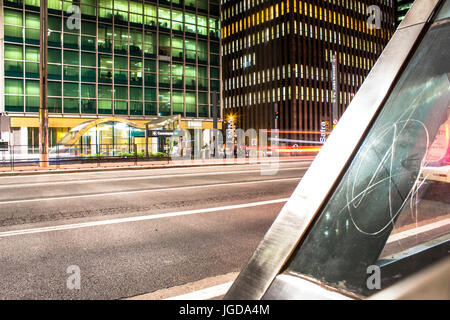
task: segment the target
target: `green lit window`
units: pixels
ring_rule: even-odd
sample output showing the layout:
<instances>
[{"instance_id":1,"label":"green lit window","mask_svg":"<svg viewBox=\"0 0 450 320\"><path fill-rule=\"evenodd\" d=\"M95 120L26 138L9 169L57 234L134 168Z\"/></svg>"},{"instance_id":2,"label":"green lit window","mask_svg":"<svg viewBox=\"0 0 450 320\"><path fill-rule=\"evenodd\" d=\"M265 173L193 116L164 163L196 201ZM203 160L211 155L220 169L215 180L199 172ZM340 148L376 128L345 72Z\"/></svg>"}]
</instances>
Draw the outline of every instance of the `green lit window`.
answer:
<instances>
[{"instance_id":1,"label":"green lit window","mask_svg":"<svg viewBox=\"0 0 450 320\"><path fill-rule=\"evenodd\" d=\"M90 66L95 67L96 65L96 54L92 53L88 53L82 52L81 55L81 64L84 66Z\"/></svg>"},{"instance_id":2,"label":"green lit window","mask_svg":"<svg viewBox=\"0 0 450 320\"><path fill-rule=\"evenodd\" d=\"M48 50L48 62L51 63L61 63L61 50L49 49Z\"/></svg>"},{"instance_id":3,"label":"green lit window","mask_svg":"<svg viewBox=\"0 0 450 320\"><path fill-rule=\"evenodd\" d=\"M210 71L211 78L218 79L219 79L220 75L220 71L219 68L216 68L212 67L211 66Z\"/></svg>"},{"instance_id":4,"label":"green lit window","mask_svg":"<svg viewBox=\"0 0 450 320\"><path fill-rule=\"evenodd\" d=\"M208 104L208 96L206 92L199 92L198 95L198 103L201 104Z\"/></svg>"},{"instance_id":5,"label":"green lit window","mask_svg":"<svg viewBox=\"0 0 450 320\"><path fill-rule=\"evenodd\" d=\"M25 70L26 70L25 74L27 78L39 78L40 72L40 67L39 63L27 62L26 61L26 66Z\"/></svg>"},{"instance_id":6,"label":"green lit window","mask_svg":"<svg viewBox=\"0 0 450 320\"><path fill-rule=\"evenodd\" d=\"M25 60L30 61L40 62L40 48L38 47L26 47L25 52Z\"/></svg>"},{"instance_id":7,"label":"green lit window","mask_svg":"<svg viewBox=\"0 0 450 320\"><path fill-rule=\"evenodd\" d=\"M82 84L81 87L81 97L86 98L96 98L96 88L95 84Z\"/></svg>"},{"instance_id":8,"label":"green lit window","mask_svg":"<svg viewBox=\"0 0 450 320\"><path fill-rule=\"evenodd\" d=\"M185 98L186 102L186 116L188 116L195 117L197 112L196 111L196 97L195 92L186 92Z\"/></svg>"},{"instance_id":9,"label":"green lit window","mask_svg":"<svg viewBox=\"0 0 450 320\"><path fill-rule=\"evenodd\" d=\"M49 9L58 10L62 10L62 1L58 0L48 0L48 7Z\"/></svg>"},{"instance_id":10,"label":"green lit window","mask_svg":"<svg viewBox=\"0 0 450 320\"><path fill-rule=\"evenodd\" d=\"M81 39L81 47L83 50L94 51L96 50L96 39L93 37L88 37L82 36Z\"/></svg>"},{"instance_id":11,"label":"green lit window","mask_svg":"<svg viewBox=\"0 0 450 320\"><path fill-rule=\"evenodd\" d=\"M183 91L180 91L174 90L172 95L173 107L173 114L184 114L184 95Z\"/></svg>"},{"instance_id":12,"label":"green lit window","mask_svg":"<svg viewBox=\"0 0 450 320\"><path fill-rule=\"evenodd\" d=\"M98 113L101 114L112 114L112 101L110 100L99 100L98 103Z\"/></svg>"},{"instance_id":13,"label":"green lit window","mask_svg":"<svg viewBox=\"0 0 450 320\"><path fill-rule=\"evenodd\" d=\"M40 0L25 0L25 4L28 6L30 6L39 7L40 5Z\"/></svg>"},{"instance_id":14,"label":"green lit window","mask_svg":"<svg viewBox=\"0 0 450 320\"><path fill-rule=\"evenodd\" d=\"M87 35L96 36L96 24L92 22L83 21L81 24L81 33Z\"/></svg>"},{"instance_id":15,"label":"green lit window","mask_svg":"<svg viewBox=\"0 0 450 320\"><path fill-rule=\"evenodd\" d=\"M160 19L164 19L169 20L171 19L171 13L170 9L163 8L159 7L161 8L158 8L158 14Z\"/></svg>"},{"instance_id":16,"label":"green lit window","mask_svg":"<svg viewBox=\"0 0 450 320\"><path fill-rule=\"evenodd\" d=\"M145 103L145 115L156 115L157 113L157 103L155 102L148 102L150 103Z\"/></svg>"},{"instance_id":17,"label":"green lit window","mask_svg":"<svg viewBox=\"0 0 450 320\"><path fill-rule=\"evenodd\" d=\"M162 116L166 116L171 114L170 92L169 90L159 90L159 96L158 94L159 104L159 115Z\"/></svg>"},{"instance_id":18,"label":"green lit window","mask_svg":"<svg viewBox=\"0 0 450 320\"><path fill-rule=\"evenodd\" d=\"M159 41L159 54L163 56L170 56L171 54L170 35L160 34Z\"/></svg>"},{"instance_id":19,"label":"green lit window","mask_svg":"<svg viewBox=\"0 0 450 320\"><path fill-rule=\"evenodd\" d=\"M14 26L5 25L4 28L4 34L5 40L11 42L15 42L22 43L23 41L23 28Z\"/></svg>"},{"instance_id":20,"label":"green lit window","mask_svg":"<svg viewBox=\"0 0 450 320\"><path fill-rule=\"evenodd\" d=\"M102 7L112 9L113 7L113 1L111 0L98 0L99 6Z\"/></svg>"},{"instance_id":21,"label":"green lit window","mask_svg":"<svg viewBox=\"0 0 450 320\"><path fill-rule=\"evenodd\" d=\"M78 65L79 63L79 51L71 51L65 50L64 53L63 59L63 63L66 64Z\"/></svg>"},{"instance_id":22,"label":"green lit window","mask_svg":"<svg viewBox=\"0 0 450 320\"><path fill-rule=\"evenodd\" d=\"M114 101L114 113L117 114L127 114L128 112L128 102L124 101Z\"/></svg>"},{"instance_id":23,"label":"green lit window","mask_svg":"<svg viewBox=\"0 0 450 320\"><path fill-rule=\"evenodd\" d=\"M143 22L143 8L142 3L131 1L130 4L130 21L131 23L142 24Z\"/></svg>"},{"instance_id":24,"label":"green lit window","mask_svg":"<svg viewBox=\"0 0 450 320\"><path fill-rule=\"evenodd\" d=\"M48 37L48 46L53 47L61 47L61 33L52 31Z\"/></svg>"},{"instance_id":25,"label":"green lit window","mask_svg":"<svg viewBox=\"0 0 450 320\"><path fill-rule=\"evenodd\" d=\"M22 95L23 95L23 80L9 79L5 79L5 94Z\"/></svg>"},{"instance_id":26,"label":"green lit window","mask_svg":"<svg viewBox=\"0 0 450 320\"><path fill-rule=\"evenodd\" d=\"M39 111L40 97L28 96L25 98L26 104L25 103L26 108L25 111L28 112L37 112Z\"/></svg>"},{"instance_id":27,"label":"green lit window","mask_svg":"<svg viewBox=\"0 0 450 320\"><path fill-rule=\"evenodd\" d=\"M68 98L64 98L64 112L67 113L79 113L79 101L78 99Z\"/></svg>"},{"instance_id":28,"label":"green lit window","mask_svg":"<svg viewBox=\"0 0 450 320\"><path fill-rule=\"evenodd\" d=\"M48 111L51 113L61 113L62 109L62 100L59 98L48 98L47 101Z\"/></svg>"},{"instance_id":29,"label":"green lit window","mask_svg":"<svg viewBox=\"0 0 450 320\"><path fill-rule=\"evenodd\" d=\"M71 83L65 82L63 86L63 88L64 96L71 97L78 97L79 95L79 87L77 83Z\"/></svg>"},{"instance_id":30,"label":"green lit window","mask_svg":"<svg viewBox=\"0 0 450 320\"><path fill-rule=\"evenodd\" d=\"M26 95L34 95L39 96L40 92L40 88L39 81L30 80L26 80L25 85L26 83L25 90Z\"/></svg>"},{"instance_id":31,"label":"green lit window","mask_svg":"<svg viewBox=\"0 0 450 320\"><path fill-rule=\"evenodd\" d=\"M127 57L115 56L114 61L114 67L117 69L122 69L127 70L128 68L128 59Z\"/></svg>"},{"instance_id":32,"label":"green lit window","mask_svg":"<svg viewBox=\"0 0 450 320\"><path fill-rule=\"evenodd\" d=\"M40 18L39 14L31 13L30 12L26 12L25 25L27 27L39 29L40 27Z\"/></svg>"},{"instance_id":33,"label":"green lit window","mask_svg":"<svg viewBox=\"0 0 450 320\"><path fill-rule=\"evenodd\" d=\"M199 15L198 17L197 15L197 30L200 35L202 35L206 36L207 34L207 17Z\"/></svg>"},{"instance_id":34,"label":"green lit window","mask_svg":"<svg viewBox=\"0 0 450 320\"><path fill-rule=\"evenodd\" d=\"M111 98L112 96L112 86L108 85L98 85L98 94L99 98Z\"/></svg>"},{"instance_id":35,"label":"green lit window","mask_svg":"<svg viewBox=\"0 0 450 320\"><path fill-rule=\"evenodd\" d=\"M90 16L94 19L95 19L97 11L97 8L92 6L88 6L83 4L81 8L81 14L84 16Z\"/></svg>"},{"instance_id":36,"label":"green lit window","mask_svg":"<svg viewBox=\"0 0 450 320\"><path fill-rule=\"evenodd\" d=\"M130 30L130 55L139 56L143 55L142 54L142 43L143 41L142 32L138 30L132 30L134 29Z\"/></svg>"},{"instance_id":37,"label":"green lit window","mask_svg":"<svg viewBox=\"0 0 450 320\"><path fill-rule=\"evenodd\" d=\"M146 59L145 62L145 67L144 65L145 72L156 72L156 62L157 61L153 60Z\"/></svg>"},{"instance_id":38,"label":"green lit window","mask_svg":"<svg viewBox=\"0 0 450 320\"><path fill-rule=\"evenodd\" d=\"M63 67L64 73L64 80L75 81L79 81L79 68L77 67L65 66Z\"/></svg>"},{"instance_id":39,"label":"green lit window","mask_svg":"<svg viewBox=\"0 0 450 320\"><path fill-rule=\"evenodd\" d=\"M156 86L156 76L155 74L145 73L145 86Z\"/></svg>"},{"instance_id":40,"label":"green lit window","mask_svg":"<svg viewBox=\"0 0 450 320\"><path fill-rule=\"evenodd\" d=\"M137 102L134 101L130 102L130 115L142 115L143 113L143 103L141 102Z\"/></svg>"},{"instance_id":41,"label":"green lit window","mask_svg":"<svg viewBox=\"0 0 450 320\"><path fill-rule=\"evenodd\" d=\"M81 112L84 113L95 114L96 112L96 100L94 99L82 99L81 102Z\"/></svg>"},{"instance_id":42,"label":"green lit window","mask_svg":"<svg viewBox=\"0 0 450 320\"><path fill-rule=\"evenodd\" d=\"M130 99L135 100L142 100L143 95L143 91L141 87L130 87Z\"/></svg>"},{"instance_id":43,"label":"green lit window","mask_svg":"<svg viewBox=\"0 0 450 320\"><path fill-rule=\"evenodd\" d=\"M183 31L183 13L182 11L174 10L172 12L172 26L173 30L178 31Z\"/></svg>"},{"instance_id":44,"label":"green lit window","mask_svg":"<svg viewBox=\"0 0 450 320\"><path fill-rule=\"evenodd\" d=\"M196 6L196 0L185 0L185 6L195 8Z\"/></svg>"},{"instance_id":45,"label":"green lit window","mask_svg":"<svg viewBox=\"0 0 450 320\"><path fill-rule=\"evenodd\" d=\"M159 73L162 74L170 74L170 63L161 61L159 64Z\"/></svg>"},{"instance_id":46,"label":"green lit window","mask_svg":"<svg viewBox=\"0 0 450 320\"><path fill-rule=\"evenodd\" d=\"M5 65L4 63L5 71L5 76L19 77L23 77L23 63L18 61L11 61L5 60Z\"/></svg>"},{"instance_id":47,"label":"green lit window","mask_svg":"<svg viewBox=\"0 0 450 320\"><path fill-rule=\"evenodd\" d=\"M50 96L61 96L62 91L61 86L61 82L48 81L47 89L49 97Z\"/></svg>"},{"instance_id":48,"label":"green lit window","mask_svg":"<svg viewBox=\"0 0 450 320\"><path fill-rule=\"evenodd\" d=\"M40 41L40 30L36 29L25 28L25 39L26 43L39 45Z\"/></svg>"},{"instance_id":49,"label":"green lit window","mask_svg":"<svg viewBox=\"0 0 450 320\"><path fill-rule=\"evenodd\" d=\"M152 101L156 101L156 89L152 88L146 88L145 91L145 100Z\"/></svg>"},{"instance_id":50,"label":"green lit window","mask_svg":"<svg viewBox=\"0 0 450 320\"><path fill-rule=\"evenodd\" d=\"M23 96L5 96L5 107L6 111L17 112L23 112L24 110L24 101Z\"/></svg>"},{"instance_id":51,"label":"green lit window","mask_svg":"<svg viewBox=\"0 0 450 320\"><path fill-rule=\"evenodd\" d=\"M208 10L208 1L206 0L197 0L197 7L200 9L204 10Z\"/></svg>"},{"instance_id":52,"label":"green lit window","mask_svg":"<svg viewBox=\"0 0 450 320\"><path fill-rule=\"evenodd\" d=\"M48 28L51 30L61 31L61 17L60 17L49 15L48 18Z\"/></svg>"},{"instance_id":53,"label":"green lit window","mask_svg":"<svg viewBox=\"0 0 450 320\"><path fill-rule=\"evenodd\" d=\"M115 86L114 89L114 98L117 99L127 100L128 98L128 87L124 86Z\"/></svg>"},{"instance_id":54,"label":"green lit window","mask_svg":"<svg viewBox=\"0 0 450 320\"><path fill-rule=\"evenodd\" d=\"M145 3L144 6L145 20L145 24L151 26L155 27L157 22L156 15L156 7L153 5L152 5Z\"/></svg>"},{"instance_id":55,"label":"green lit window","mask_svg":"<svg viewBox=\"0 0 450 320\"><path fill-rule=\"evenodd\" d=\"M79 48L79 43L78 45L79 40L79 36L77 35L70 34L64 33L64 48L68 48L77 49Z\"/></svg>"},{"instance_id":56,"label":"green lit window","mask_svg":"<svg viewBox=\"0 0 450 320\"><path fill-rule=\"evenodd\" d=\"M94 68L81 68L81 79L82 81L91 82L96 82L96 69Z\"/></svg>"},{"instance_id":57,"label":"green lit window","mask_svg":"<svg viewBox=\"0 0 450 320\"><path fill-rule=\"evenodd\" d=\"M114 79L115 83L124 84L128 84L128 71L126 70L115 70L114 75Z\"/></svg>"},{"instance_id":58,"label":"green lit window","mask_svg":"<svg viewBox=\"0 0 450 320\"><path fill-rule=\"evenodd\" d=\"M61 80L61 76L62 74L61 69L61 65L55 65L49 64L47 68L48 74L48 78L51 79L57 80Z\"/></svg>"},{"instance_id":59,"label":"green lit window","mask_svg":"<svg viewBox=\"0 0 450 320\"><path fill-rule=\"evenodd\" d=\"M155 34L151 32L145 32L144 39L144 54L147 56L151 56L155 55L156 51L155 46L156 48L156 34Z\"/></svg>"}]
</instances>

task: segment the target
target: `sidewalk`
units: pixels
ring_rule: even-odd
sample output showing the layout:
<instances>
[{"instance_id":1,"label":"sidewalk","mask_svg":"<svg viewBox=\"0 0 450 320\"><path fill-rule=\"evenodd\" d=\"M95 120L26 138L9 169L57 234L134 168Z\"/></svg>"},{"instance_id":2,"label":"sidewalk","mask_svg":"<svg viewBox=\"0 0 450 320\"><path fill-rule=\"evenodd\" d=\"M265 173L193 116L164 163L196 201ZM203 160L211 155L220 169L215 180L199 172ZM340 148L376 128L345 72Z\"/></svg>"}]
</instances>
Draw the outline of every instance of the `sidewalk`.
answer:
<instances>
[{"instance_id":1,"label":"sidewalk","mask_svg":"<svg viewBox=\"0 0 450 320\"><path fill-rule=\"evenodd\" d=\"M186 160L138 161L137 163L133 161L113 162L86 163L50 165L46 168L40 167L38 165L16 166L12 167L7 163L0 167L0 176L30 175L56 173L93 172L99 171L134 170L165 168L196 167L203 166L236 165L264 163L272 163L277 159L270 158L248 159L234 159L219 159L197 160ZM316 156L298 156L296 157L279 157L278 161L282 162L299 161L312 161Z\"/></svg>"}]
</instances>

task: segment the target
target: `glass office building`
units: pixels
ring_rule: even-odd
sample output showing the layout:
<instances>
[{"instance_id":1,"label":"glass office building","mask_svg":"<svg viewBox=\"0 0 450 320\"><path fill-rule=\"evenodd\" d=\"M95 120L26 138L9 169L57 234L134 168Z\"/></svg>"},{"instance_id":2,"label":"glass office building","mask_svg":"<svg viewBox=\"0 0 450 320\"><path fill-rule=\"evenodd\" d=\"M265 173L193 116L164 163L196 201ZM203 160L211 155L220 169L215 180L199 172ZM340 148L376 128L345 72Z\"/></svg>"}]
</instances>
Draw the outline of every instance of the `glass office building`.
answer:
<instances>
[{"instance_id":1,"label":"glass office building","mask_svg":"<svg viewBox=\"0 0 450 320\"><path fill-rule=\"evenodd\" d=\"M139 1L119 0L74 0L70 1L48 0L48 108L50 116L50 145L54 144L72 128L91 119L113 116L135 121L141 124L156 118L180 114L183 120L181 127L212 128L213 106L213 95L217 92L220 107L221 88L220 83L220 5L218 0L143 0ZM4 76L0 90L5 94L0 103L0 111L6 111L10 117L13 137L16 144L37 145L36 133L38 126L39 92L40 0L2 0L0 19L5 40L0 42L0 55Z\"/></svg>"},{"instance_id":2,"label":"glass office building","mask_svg":"<svg viewBox=\"0 0 450 320\"><path fill-rule=\"evenodd\" d=\"M278 0L263 1L259 0L224 0L222 7L223 93L225 120L230 113L236 120L236 126L245 129L280 129L280 138L319 142L318 133L331 130L333 120L340 117L367 75L390 38L394 30L394 16L392 0L322 0L318 1ZM293 131L292 135L285 131Z\"/></svg>"}]
</instances>

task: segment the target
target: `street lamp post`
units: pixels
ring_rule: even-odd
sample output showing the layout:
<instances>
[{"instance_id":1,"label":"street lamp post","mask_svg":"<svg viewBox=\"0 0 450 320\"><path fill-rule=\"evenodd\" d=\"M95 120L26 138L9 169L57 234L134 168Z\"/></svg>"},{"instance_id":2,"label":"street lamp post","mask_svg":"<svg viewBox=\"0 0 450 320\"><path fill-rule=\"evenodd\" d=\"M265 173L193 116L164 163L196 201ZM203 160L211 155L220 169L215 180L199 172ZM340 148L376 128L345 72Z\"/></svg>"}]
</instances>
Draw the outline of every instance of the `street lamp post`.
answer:
<instances>
[{"instance_id":1,"label":"street lamp post","mask_svg":"<svg viewBox=\"0 0 450 320\"><path fill-rule=\"evenodd\" d=\"M39 118L39 141L40 163L40 167L48 167L48 130L49 132L48 123L47 91L47 49L48 27L48 15L47 10L48 4L48 0L40 0L41 7L40 14L40 95Z\"/></svg>"}]
</instances>

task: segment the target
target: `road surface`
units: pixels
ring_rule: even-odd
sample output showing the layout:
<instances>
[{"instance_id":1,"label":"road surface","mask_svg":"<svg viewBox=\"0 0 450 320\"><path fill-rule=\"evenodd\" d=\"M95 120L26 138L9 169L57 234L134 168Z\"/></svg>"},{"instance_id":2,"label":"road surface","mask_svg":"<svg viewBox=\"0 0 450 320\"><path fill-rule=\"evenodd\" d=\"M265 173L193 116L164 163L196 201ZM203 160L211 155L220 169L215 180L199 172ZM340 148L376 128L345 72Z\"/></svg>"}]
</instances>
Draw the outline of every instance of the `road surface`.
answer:
<instances>
[{"instance_id":1,"label":"road surface","mask_svg":"<svg viewBox=\"0 0 450 320\"><path fill-rule=\"evenodd\" d=\"M261 175L261 164L212 166L189 168L107 171L64 174L45 174L30 176L0 177L0 299L117 299L131 297L215 276L240 271L309 166L309 161L282 162L276 175ZM69 289L67 285L76 268L79 268L80 289Z\"/></svg>"}]
</instances>

